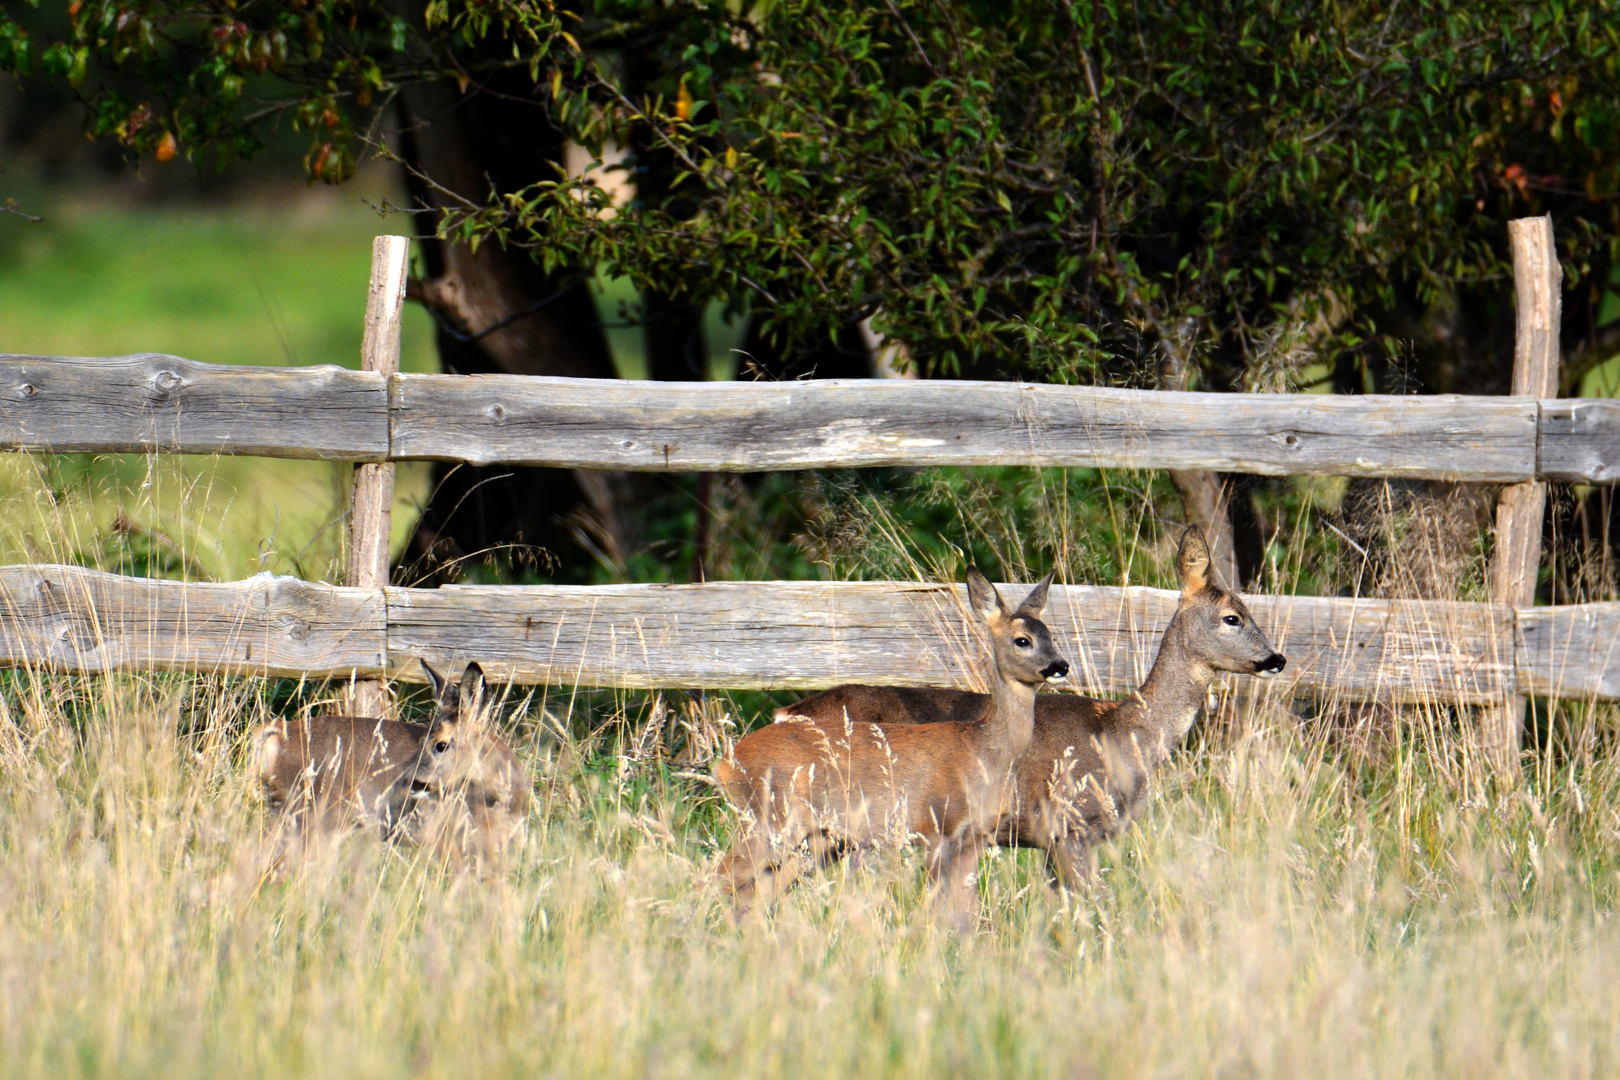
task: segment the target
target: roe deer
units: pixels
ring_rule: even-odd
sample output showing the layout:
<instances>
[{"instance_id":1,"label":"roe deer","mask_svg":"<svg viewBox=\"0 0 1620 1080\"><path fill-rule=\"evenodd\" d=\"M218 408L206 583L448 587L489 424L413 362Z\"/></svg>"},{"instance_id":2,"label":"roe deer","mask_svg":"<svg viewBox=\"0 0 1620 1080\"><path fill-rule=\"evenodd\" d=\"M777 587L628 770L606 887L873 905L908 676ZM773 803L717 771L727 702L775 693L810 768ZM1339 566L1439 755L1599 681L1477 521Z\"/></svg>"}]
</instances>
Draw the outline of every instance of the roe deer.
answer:
<instances>
[{"instance_id":1,"label":"roe deer","mask_svg":"<svg viewBox=\"0 0 1620 1080\"><path fill-rule=\"evenodd\" d=\"M1119 833L1146 802L1152 770L1181 742L1194 721L1217 671L1271 676L1286 666L1239 597L1221 588L1210 576L1208 548L1201 532L1192 527L1183 535L1176 558L1183 589L1176 612L1166 629L1156 661L1142 686L1120 701L1102 701L1074 695L1043 695L1035 700L1035 728L1031 746L1015 768L1017 789L1013 809L996 830L998 844L1044 849L1052 875L1066 888L1074 888L1094 875L1094 845ZM962 691L843 685L776 711L778 723L798 723L807 717L823 725L883 719L893 737L903 724L930 724L945 719L961 723L985 716L992 702L986 695Z\"/></svg>"},{"instance_id":2,"label":"roe deer","mask_svg":"<svg viewBox=\"0 0 1620 1080\"><path fill-rule=\"evenodd\" d=\"M490 726L484 675L477 663L469 664L459 683L449 684L424 662L434 692L435 712L430 724L341 716L317 716L304 721L274 721L258 729L253 739L260 780L269 805L295 844L309 836L359 827L375 830L382 839L432 843L454 857L480 864L500 852L527 812L528 796L516 758Z\"/></svg>"},{"instance_id":3,"label":"roe deer","mask_svg":"<svg viewBox=\"0 0 1620 1080\"><path fill-rule=\"evenodd\" d=\"M970 927L976 908L976 873L980 853L993 837L1011 791L1013 764L1029 745L1034 725L1035 687L1064 680L1069 670L1039 616L1045 605L1051 575L1038 584L1016 611L1008 612L993 586L974 568L966 576L971 609L988 629L992 645L989 707L972 720L888 727L880 713L863 716L859 723L832 716L824 723L795 716L754 732L737 743L729 759L716 762L712 776L744 818L743 830L721 868L740 910L756 898L767 901L796 877L796 849L807 840L814 858L824 865L848 852L888 839L919 840L927 847L927 871L936 902L942 902L958 930Z\"/></svg>"},{"instance_id":4,"label":"roe deer","mask_svg":"<svg viewBox=\"0 0 1620 1080\"><path fill-rule=\"evenodd\" d=\"M533 783L495 727L484 674L479 664L470 662L458 684L449 686L424 663L433 686L437 707L425 739L421 762L414 780L423 793L409 822L412 838L446 854L459 863L481 870L501 864L508 845L523 831L531 801Z\"/></svg>"}]
</instances>

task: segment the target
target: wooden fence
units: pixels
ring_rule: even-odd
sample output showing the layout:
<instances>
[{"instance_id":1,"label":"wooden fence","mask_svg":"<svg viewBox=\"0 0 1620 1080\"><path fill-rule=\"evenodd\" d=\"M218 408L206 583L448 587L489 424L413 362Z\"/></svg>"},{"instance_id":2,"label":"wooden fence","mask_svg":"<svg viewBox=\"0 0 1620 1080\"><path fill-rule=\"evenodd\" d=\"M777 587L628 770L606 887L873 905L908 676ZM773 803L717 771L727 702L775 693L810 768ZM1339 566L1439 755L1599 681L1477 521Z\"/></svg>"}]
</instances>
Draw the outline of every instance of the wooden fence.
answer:
<instances>
[{"instance_id":1,"label":"wooden fence","mask_svg":"<svg viewBox=\"0 0 1620 1080\"><path fill-rule=\"evenodd\" d=\"M967 685L975 645L955 587L896 583L718 583L686 586L389 588L377 568L393 461L421 459L644 471L757 471L858 466L1007 464L1396 477L1498 482L1535 494L1546 481L1613 484L1620 469L1620 402L1509 397L1417 397L1175 393L1004 383L891 380L678 384L499 376L402 375L395 372L405 247L403 238L378 238L364 370L239 368L152 354L99 359L0 355L0 450L237 454L358 461L352 554L351 589L264 576L227 585L138 580L65 566L0 567L0 663L89 672L170 667L216 671L411 678L417 657L451 666L472 657L515 681L614 686L819 687L848 680L921 685ZM1249 603L1290 660L1287 676L1299 693L1503 704L1525 694L1620 701L1620 603L1533 608L1519 581L1503 603L1475 604L1254 596ZM1051 613L1092 692L1117 692L1138 682L1173 607L1173 594L1149 588L1056 588ZM1520 274L1520 342L1539 342L1541 369L1520 365L1533 387L1556 367L1556 262L1538 278L1552 294L1532 297ZM1540 516L1531 523L1498 517L1533 569L1539 556ZM1551 259L1551 227L1538 218L1528 251Z\"/></svg>"}]
</instances>

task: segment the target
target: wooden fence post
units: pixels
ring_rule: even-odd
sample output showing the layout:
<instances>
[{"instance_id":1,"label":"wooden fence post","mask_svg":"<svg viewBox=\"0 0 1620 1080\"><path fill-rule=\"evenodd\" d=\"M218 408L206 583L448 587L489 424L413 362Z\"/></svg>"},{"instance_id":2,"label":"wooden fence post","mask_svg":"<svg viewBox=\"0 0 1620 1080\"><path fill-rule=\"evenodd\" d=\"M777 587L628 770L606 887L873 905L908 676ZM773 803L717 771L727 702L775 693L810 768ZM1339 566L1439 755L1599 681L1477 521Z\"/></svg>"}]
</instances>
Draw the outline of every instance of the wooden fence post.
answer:
<instances>
[{"instance_id":1,"label":"wooden fence post","mask_svg":"<svg viewBox=\"0 0 1620 1080\"><path fill-rule=\"evenodd\" d=\"M1509 233L1514 267L1517 319L1512 394L1543 399L1557 397L1560 358L1561 274L1555 251L1551 217L1546 216L1509 221ZM1547 492L1546 482L1529 482L1506 486L1498 502L1494 545L1490 573L1491 602L1516 608L1533 606L1538 577ZM1486 755L1501 776L1516 777L1526 698L1515 692L1499 708L1484 710Z\"/></svg>"},{"instance_id":2,"label":"wooden fence post","mask_svg":"<svg viewBox=\"0 0 1620 1080\"><path fill-rule=\"evenodd\" d=\"M391 512L394 490L394 464L386 462L357 464L353 478L346 585L376 590L388 585ZM374 238L362 353L362 370L390 376L398 371L402 311L409 261L409 238L387 235ZM354 680L345 710L350 716L387 717L390 704L384 680Z\"/></svg>"}]
</instances>

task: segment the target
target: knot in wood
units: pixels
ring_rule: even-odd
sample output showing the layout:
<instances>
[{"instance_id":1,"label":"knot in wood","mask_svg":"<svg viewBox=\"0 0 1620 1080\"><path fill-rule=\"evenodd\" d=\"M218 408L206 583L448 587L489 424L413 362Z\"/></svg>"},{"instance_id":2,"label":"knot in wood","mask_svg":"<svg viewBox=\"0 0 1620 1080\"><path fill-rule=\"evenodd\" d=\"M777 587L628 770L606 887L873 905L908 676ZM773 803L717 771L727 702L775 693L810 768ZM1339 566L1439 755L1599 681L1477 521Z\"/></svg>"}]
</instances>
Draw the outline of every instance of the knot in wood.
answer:
<instances>
[{"instance_id":1,"label":"knot in wood","mask_svg":"<svg viewBox=\"0 0 1620 1080\"><path fill-rule=\"evenodd\" d=\"M38 393L38 388L32 383L25 382L19 385L18 390L19 396L26 399L34 397Z\"/></svg>"},{"instance_id":2,"label":"knot in wood","mask_svg":"<svg viewBox=\"0 0 1620 1080\"><path fill-rule=\"evenodd\" d=\"M162 369L155 373L150 381L151 388L155 391L155 395L161 397L170 395L184 385L185 381L181 375L171 369Z\"/></svg>"},{"instance_id":3,"label":"knot in wood","mask_svg":"<svg viewBox=\"0 0 1620 1080\"><path fill-rule=\"evenodd\" d=\"M488 407L488 413L493 420L498 423L504 420L506 413L504 406L498 403L494 403Z\"/></svg>"},{"instance_id":4,"label":"knot in wood","mask_svg":"<svg viewBox=\"0 0 1620 1080\"><path fill-rule=\"evenodd\" d=\"M76 657L98 651L100 644L95 625L76 613L67 617L56 636L60 655Z\"/></svg>"}]
</instances>

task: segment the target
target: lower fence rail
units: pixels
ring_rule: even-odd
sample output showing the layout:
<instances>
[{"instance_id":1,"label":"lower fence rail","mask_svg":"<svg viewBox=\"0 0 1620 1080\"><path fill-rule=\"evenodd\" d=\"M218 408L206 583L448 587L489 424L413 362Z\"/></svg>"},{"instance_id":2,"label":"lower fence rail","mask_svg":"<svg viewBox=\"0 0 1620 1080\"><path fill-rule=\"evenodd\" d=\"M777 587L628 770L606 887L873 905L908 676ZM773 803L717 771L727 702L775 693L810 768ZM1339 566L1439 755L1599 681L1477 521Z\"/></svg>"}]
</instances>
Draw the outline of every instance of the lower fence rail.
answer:
<instances>
[{"instance_id":1,"label":"lower fence rail","mask_svg":"<svg viewBox=\"0 0 1620 1080\"><path fill-rule=\"evenodd\" d=\"M851 680L894 685L973 686L981 642L960 585L882 582L727 582L692 585L536 586L352 589L265 575L234 583L194 583L133 578L72 566L0 566L0 665L86 673L140 670L174 670L280 676L421 678L418 659L451 669L476 658L494 677L519 683L633 688L816 689ZM1620 602L1516 609L1491 604L1256 595L1246 598L1258 621L1290 660L1278 690L1303 696L1426 702L1490 703L1514 694L1620 702ZM1178 594L1157 588L1053 587L1046 620L1076 665L1078 687L1092 694L1119 694L1142 681Z\"/></svg>"}]
</instances>

